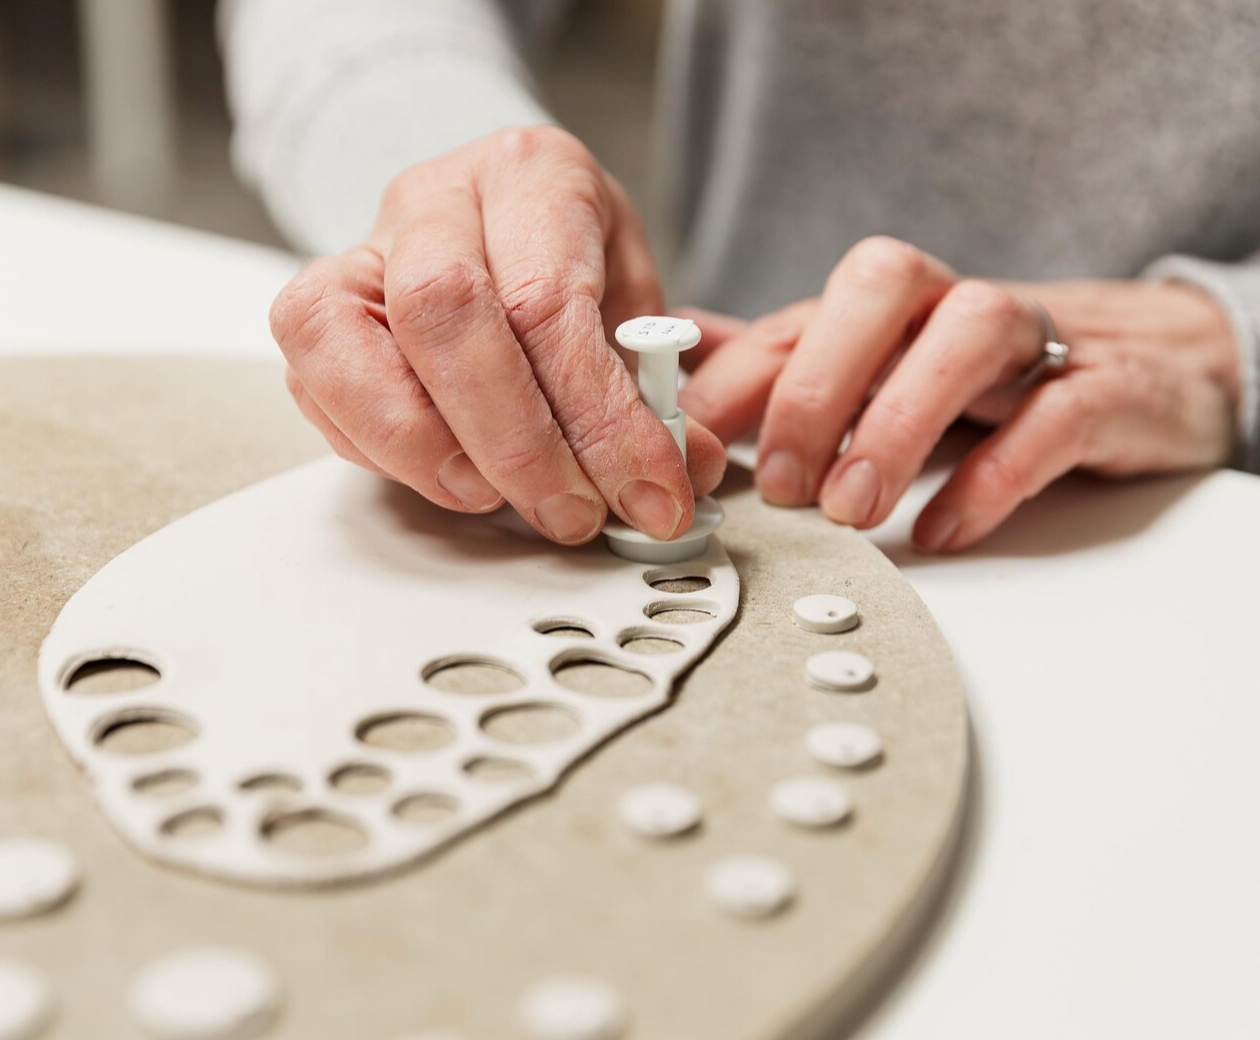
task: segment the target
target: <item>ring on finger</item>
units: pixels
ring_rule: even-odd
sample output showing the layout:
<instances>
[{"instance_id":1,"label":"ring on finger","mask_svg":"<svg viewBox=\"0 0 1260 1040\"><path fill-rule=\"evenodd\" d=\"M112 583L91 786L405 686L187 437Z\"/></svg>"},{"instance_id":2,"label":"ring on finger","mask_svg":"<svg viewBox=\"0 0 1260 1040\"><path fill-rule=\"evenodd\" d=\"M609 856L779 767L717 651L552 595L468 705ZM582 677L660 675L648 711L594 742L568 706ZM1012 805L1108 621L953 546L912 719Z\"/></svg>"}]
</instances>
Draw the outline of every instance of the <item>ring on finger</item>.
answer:
<instances>
[{"instance_id":1,"label":"ring on finger","mask_svg":"<svg viewBox=\"0 0 1260 1040\"><path fill-rule=\"evenodd\" d=\"M1029 387L1060 372L1067 366L1071 348L1060 339L1056 326L1045 308L1032 298L1027 299L1040 318L1042 324L1044 340L1041 352L1034 362L1020 374L1016 382L1019 387Z\"/></svg>"}]
</instances>

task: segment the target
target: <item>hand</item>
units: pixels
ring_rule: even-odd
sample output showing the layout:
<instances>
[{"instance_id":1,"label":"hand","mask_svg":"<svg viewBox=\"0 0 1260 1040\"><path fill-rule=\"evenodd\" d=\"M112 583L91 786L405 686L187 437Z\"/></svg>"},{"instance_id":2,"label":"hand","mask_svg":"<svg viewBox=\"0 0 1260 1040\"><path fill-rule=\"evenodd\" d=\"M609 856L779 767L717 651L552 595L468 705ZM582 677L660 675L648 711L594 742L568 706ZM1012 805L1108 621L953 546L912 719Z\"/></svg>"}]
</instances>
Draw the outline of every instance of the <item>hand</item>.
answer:
<instances>
[{"instance_id":1,"label":"hand","mask_svg":"<svg viewBox=\"0 0 1260 1040\"><path fill-rule=\"evenodd\" d=\"M271 310L272 331L289 364L287 383L300 409L342 457L408 485L444 508L474 513L493 511L506 500L542 534L565 545L588 541L601 530L609 510L657 539L670 539L690 527L696 494L707 494L720 481L726 460L718 439L695 423L688 426L688 466L666 428L639 399L634 378L608 341L608 331L625 318L662 311L660 284L643 234L625 193L578 141L558 129L539 127L505 131L399 175L386 191L375 228L366 243L343 255L317 260L284 289Z\"/></svg>"},{"instance_id":2,"label":"hand","mask_svg":"<svg viewBox=\"0 0 1260 1040\"><path fill-rule=\"evenodd\" d=\"M1228 458L1239 391L1239 353L1228 320L1209 296L1182 284L1133 281L1090 281L1023 284L959 279L944 263L899 240L873 237L854 246L835 269L821 298L805 301L751 324L693 311L706 333L682 397L685 410L728 442L761 424L757 478L762 495L773 504L796 506L819 502L828 517L863 529L886 519L948 427L961 416L998 427L967 457L917 519L914 540L929 552L961 550L989 534L1024 501L1076 466L1110 476L1216 466ZM1041 355L1046 335L1037 304L1044 308L1071 349L1067 369L1032 388L1020 387L1019 378ZM841 456L836 453L851 428L852 440Z\"/></svg>"}]
</instances>

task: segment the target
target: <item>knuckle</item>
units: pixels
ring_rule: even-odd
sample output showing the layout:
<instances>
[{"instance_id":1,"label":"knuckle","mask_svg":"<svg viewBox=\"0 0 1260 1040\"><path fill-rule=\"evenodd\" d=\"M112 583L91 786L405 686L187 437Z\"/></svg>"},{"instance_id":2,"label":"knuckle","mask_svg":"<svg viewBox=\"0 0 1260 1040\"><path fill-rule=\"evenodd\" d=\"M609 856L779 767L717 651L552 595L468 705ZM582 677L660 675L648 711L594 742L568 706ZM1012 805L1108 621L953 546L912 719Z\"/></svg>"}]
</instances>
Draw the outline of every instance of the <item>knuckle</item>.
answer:
<instances>
[{"instance_id":1,"label":"knuckle","mask_svg":"<svg viewBox=\"0 0 1260 1040\"><path fill-rule=\"evenodd\" d=\"M638 394L613 392L591 395L563 416L562 423L570 447L579 458L603 447L631 441L630 415Z\"/></svg>"},{"instance_id":2,"label":"knuckle","mask_svg":"<svg viewBox=\"0 0 1260 1040\"><path fill-rule=\"evenodd\" d=\"M483 469L486 479L496 487L517 486L528 486L534 483L535 476L545 469L553 456L548 445L540 443L529 429L508 430L498 441L493 450L493 458L487 462Z\"/></svg>"},{"instance_id":3,"label":"knuckle","mask_svg":"<svg viewBox=\"0 0 1260 1040\"><path fill-rule=\"evenodd\" d=\"M930 446L936 439L938 432L919 408L912 402L893 397L876 396L862 425L875 430L880 438L889 440L900 449L918 451Z\"/></svg>"},{"instance_id":4,"label":"knuckle","mask_svg":"<svg viewBox=\"0 0 1260 1040\"><path fill-rule=\"evenodd\" d=\"M1038 407L1057 436L1069 442L1077 459L1084 463L1091 460L1097 436L1097 428L1100 412L1098 399L1092 388L1086 386L1085 381L1061 379L1047 382L1035 392Z\"/></svg>"},{"instance_id":5,"label":"knuckle","mask_svg":"<svg viewBox=\"0 0 1260 1040\"><path fill-rule=\"evenodd\" d=\"M833 274L833 278L873 288L883 287L890 283L918 282L927 274L928 258L921 250L907 242L889 236L879 235L865 238L852 247Z\"/></svg>"},{"instance_id":6,"label":"knuckle","mask_svg":"<svg viewBox=\"0 0 1260 1040\"><path fill-rule=\"evenodd\" d=\"M614 409L609 407L606 401L594 400L588 402L575 417L570 427L572 431L568 439L570 446L576 455L580 457L614 441L623 427L622 416Z\"/></svg>"},{"instance_id":7,"label":"knuckle","mask_svg":"<svg viewBox=\"0 0 1260 1040\"><path fill-rule=\"evenodd\" d=\"M388 415L379 422L378 434L382 457L392 459L405 459L411 457L418 457L417 446L425 443L428 423L424 415L412 413Z\"/></svg>"},{"instance_id":8,"label":"knuckle","mask_svg":"<svg viewBox=\"0 0 1260 1040\"><path fill-rule=\"evenodd\" d=\"M789 414L797 417L797 421L820 419L830 414L834 409L834 403L829 393L819 383L802 381L798 378L783 375L775 388L776 404Z\"/></svg>"},{"instance_id":9,"label":"knuckle","mask_svg":"<svg viewBox=\"0 0 1260 1040\"><path fill-rule=\"evenodd\" d=\"M387 311L391 328L400 329L413 336L437 335L473 310L490 290L487 273L476 265L461 258L448 257L427 261L417 269L408 270L408 280L401 284L387 284Z\"/></svg>"},{"instance_id":10,"label":"knuckle","mask_svg":"<svg viewBox=\"0 0 1260 1040\"><path fill-rule=\"evenodd\" d=\"M436 479L438 460L450 455L450 448L434 421L437 411L431 407L395 412L376 421L369 453L377 462L417 489L432 486Z\"/></svg>"},{"instance_id":11,"label":"knuckle","mask_svg":"<svg viewBox=\"0 0 1260 1040\"><path fill-rule=\"evenodd\" d=\"M339 308L333 282L320 264L315 264L303 271L283 288L273 303L269 313L269 324L273 337L288 356L307 352L317 344L335 321Z\"/></svg>"},{"instance_id":12,"label":"knuckle","mask_svg":"<svg viewBox=\"0 0 1260 1040\"><path fill-rule=\"evenodd\" d=\"M601 326L598 300L603 287L598 274L584 265L562 272L550 264L550 270L534 265L535 272L532 276L516 281L511 288L502 291L501 298L512 331L522 339L532 337L558 320L585 321L593 327Z\"/></svg>"},{"instance_id":13,"label":"knuckle","mask_svg":"<svg viewBox=\"0 0 1260 1040\"><path fill-rule=\"evenodd\" d=\"M1092 417L1089 397L1081 388L1075 387L1066 380L1057 380L1044 384L1037 392L1038 405L1046 415L1048 421L1061 432L1068 433L1079 430L1088 424Z\"/></svg>"},{"instance_id":14,"label":"knuckle","mask_svg":"<svg viewBox=\"0 0 1260 1040\"><path fill-rule=\"evenodd\" d=\"M1027 497L1029 474L1027 466L1020 463L1004 453L994 451L987 454L977 463L974 478L990 500L1006 501L1011 500L1021 501Z\"/></svg>"},{"instance_id":15,"label":"knuckle","mask_svg":"<svg viewBox=\"0 0 1260 1040\"><path fill-rule=\"evenodd\" d=\"M977 279L966 279L958 283L947 293L944 304L951 311L962 317L1001 328L1009 328L1024 317L1026 306L1009 292L992 283Z\"/></svg>"}]
</instances>

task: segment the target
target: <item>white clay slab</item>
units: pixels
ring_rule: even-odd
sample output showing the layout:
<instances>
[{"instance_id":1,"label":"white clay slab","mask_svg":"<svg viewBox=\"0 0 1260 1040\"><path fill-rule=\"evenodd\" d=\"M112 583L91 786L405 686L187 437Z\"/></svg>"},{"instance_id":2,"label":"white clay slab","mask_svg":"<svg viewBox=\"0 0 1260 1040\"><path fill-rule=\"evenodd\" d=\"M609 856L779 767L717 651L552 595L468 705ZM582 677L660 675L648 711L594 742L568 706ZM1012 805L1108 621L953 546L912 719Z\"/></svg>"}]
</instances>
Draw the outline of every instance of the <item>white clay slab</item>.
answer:
<instances>
[{"instance_id":1,"label":"white clay slab","mask_svg":"<svg viewBox=\"0 0 1260 1040\"><path fill-rule=\"evenodd\" d=\"M330 458L235 493L170 525L111 561L68 602L41 649L39 675L44 702L62 740L92 780L97 800L116 827L145 855L198 872L268 885L307 885L367 878L409 864L522 801L549 789L572 764L610 737L667 703L675 677L692 665L733 618L738 602L738 575L716 537L695 561L656 567L627 562L597 543L572 551L547 544L508 511L475 519L439 511L405 489ZM112 658L148 665L150 685L121 692L92 692L83 675L106 668ZM312 823L351 837L327 856L304 855L283 840L289 830ZM634 640L672 640L672 653L636 653ZM651 585L681 578L700 591L660 591Z\"/></svg>"}]
</instances>

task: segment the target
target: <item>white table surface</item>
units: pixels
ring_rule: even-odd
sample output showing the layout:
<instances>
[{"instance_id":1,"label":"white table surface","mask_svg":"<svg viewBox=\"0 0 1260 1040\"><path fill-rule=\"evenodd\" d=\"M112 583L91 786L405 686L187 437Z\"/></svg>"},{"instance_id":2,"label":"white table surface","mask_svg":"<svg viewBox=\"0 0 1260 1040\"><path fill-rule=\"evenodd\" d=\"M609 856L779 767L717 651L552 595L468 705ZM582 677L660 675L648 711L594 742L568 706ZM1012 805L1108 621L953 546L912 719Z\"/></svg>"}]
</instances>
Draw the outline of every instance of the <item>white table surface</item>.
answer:
<instances>
[{"instance_id":1,"label":"white table surface","mask_svg":"<svg viewBox=\"0 0 1260 1040\"><path fill-rule=\"evenodd\" d=\"M1233 473L1119 484L1072 478L1050 490L980 548L950 559L921 557L908 546L910 521L944 472L923 476L873 541L899 565L938 619L958 659L973 716L977 783L959 873L938 923L908 972L857 1033L863 1040L1203 1038L1260 1038L1260 479ZM270 299L300 264L288 254L0 187L0 353L177 351L275 356L265 320Z\"/></svg>"}]
</instances>

